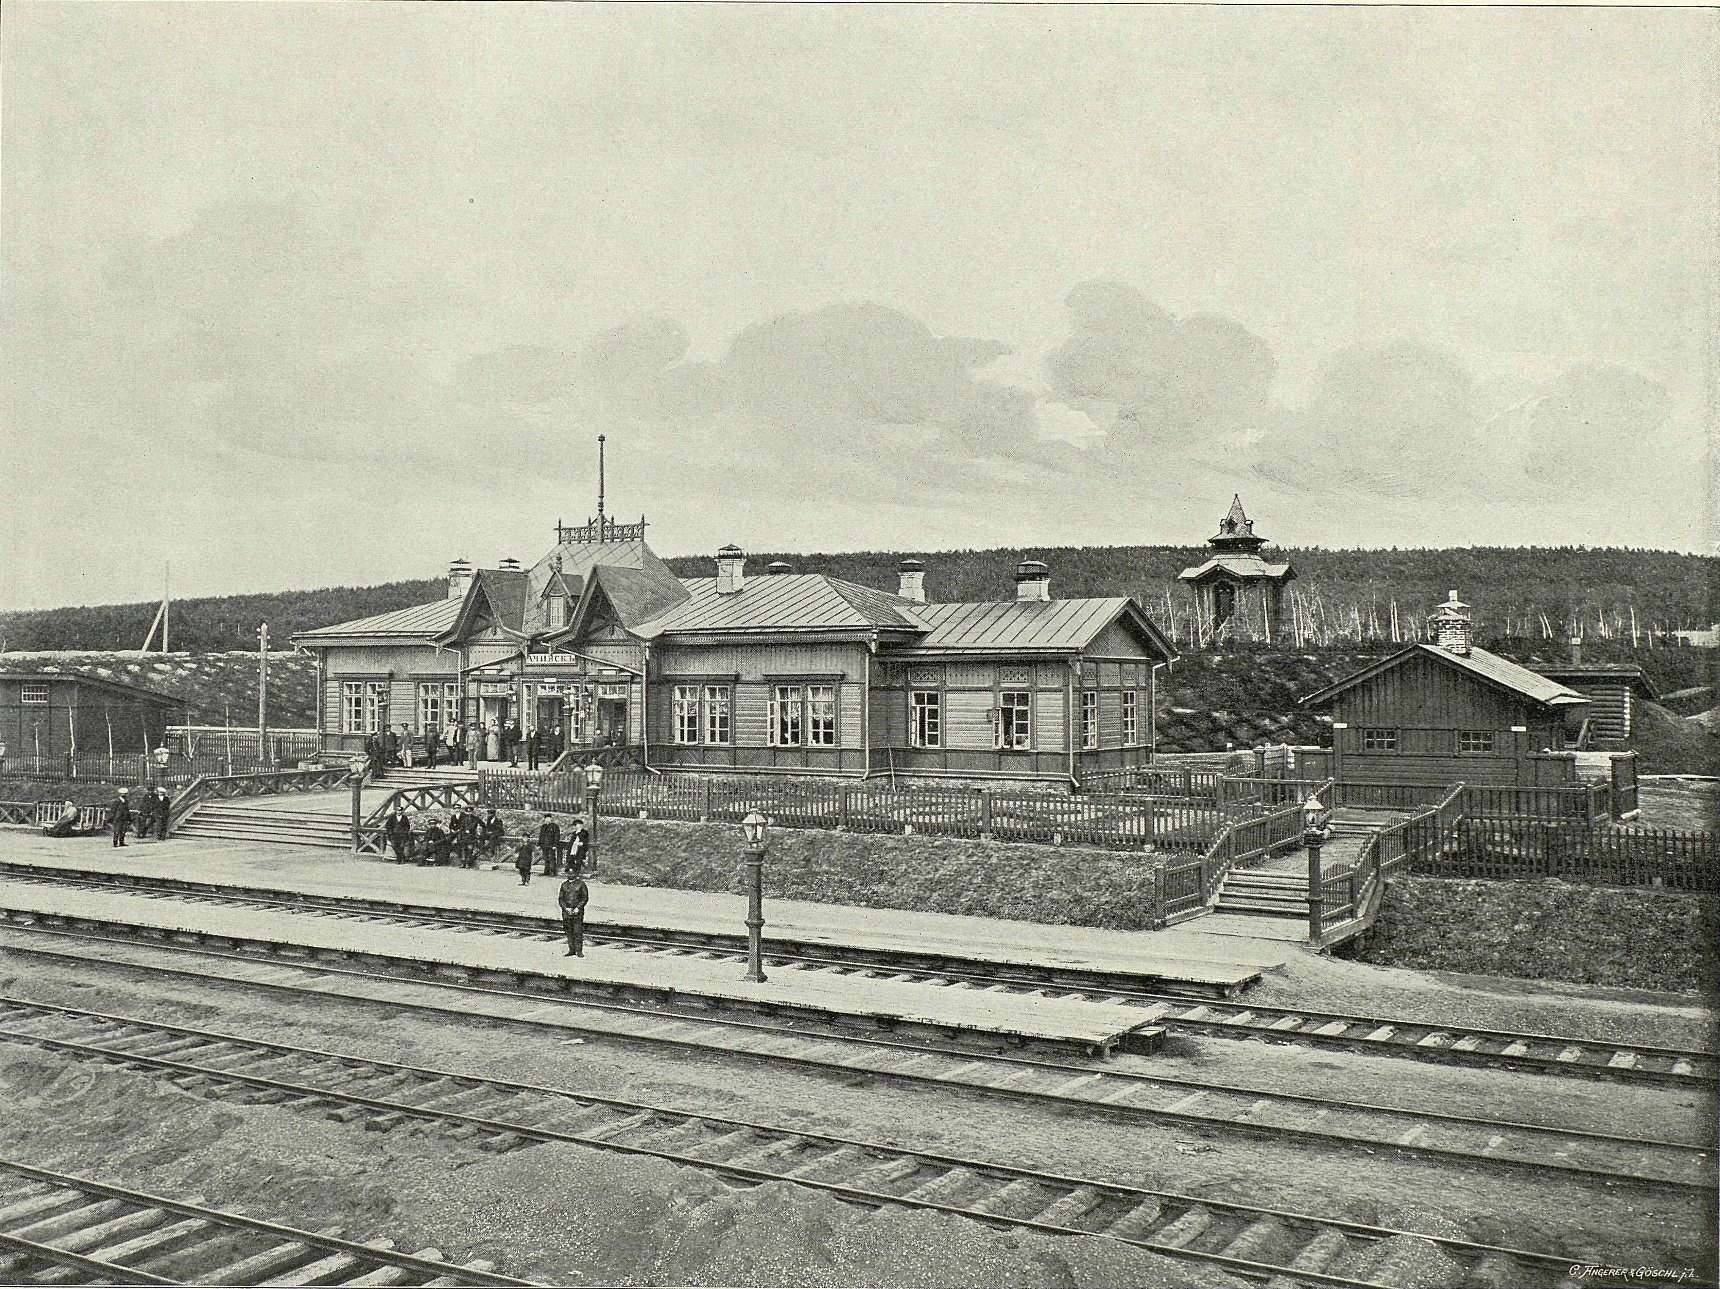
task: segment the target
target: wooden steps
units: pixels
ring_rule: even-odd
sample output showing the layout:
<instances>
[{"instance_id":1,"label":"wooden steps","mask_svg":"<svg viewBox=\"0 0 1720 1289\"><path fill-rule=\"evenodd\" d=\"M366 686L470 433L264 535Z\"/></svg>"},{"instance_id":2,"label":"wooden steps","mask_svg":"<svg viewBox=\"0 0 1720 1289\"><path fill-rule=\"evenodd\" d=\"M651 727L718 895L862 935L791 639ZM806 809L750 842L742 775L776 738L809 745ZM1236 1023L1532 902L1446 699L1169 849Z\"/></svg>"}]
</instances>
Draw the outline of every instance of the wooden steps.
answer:
<instances>
[{"instance_id":1,"label":"wooden steps","mask_svg":"<svg viewBox=\"0 0 1720 1289\"><path fill-rule=\"evenodd\" d=\"M1307 880L1305 875L1286 872L1236 869L1226 875L1214 906L1214 911L1249 915L1307 919L1309 915Z\"/></svg>"}]
</instances>

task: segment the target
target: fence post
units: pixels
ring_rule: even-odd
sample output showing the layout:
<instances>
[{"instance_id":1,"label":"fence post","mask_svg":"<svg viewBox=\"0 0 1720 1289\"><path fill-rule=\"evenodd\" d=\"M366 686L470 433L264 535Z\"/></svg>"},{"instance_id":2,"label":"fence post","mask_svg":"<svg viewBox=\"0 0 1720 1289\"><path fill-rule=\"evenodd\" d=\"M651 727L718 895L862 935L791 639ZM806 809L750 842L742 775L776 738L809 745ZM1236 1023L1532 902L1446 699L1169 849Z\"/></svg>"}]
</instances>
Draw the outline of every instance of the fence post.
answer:
<instances>
[{"instance_id":1,"label":"fence post","mask_svg":"<svg viewBox=\"0 0 1720 1289\"><path fill-rule=\"evenodd\" d=\"M712 815L713 803L713 787L711 779L707 777L703 782L702 788L703 804L700 818L700 822L709 822Z\"/></svg>"},{"instance_id":2,"label":"fence post","mask_svg":"<svg viewBox=\"0 0 1720 1289\"><path fill-rule=\"evenodd\" d=\"M981 839L989 840L993 839L993 807L992 794L989 788L978 789L981 801L981 816L980 835Z\"/></svg>"}]
</instances>

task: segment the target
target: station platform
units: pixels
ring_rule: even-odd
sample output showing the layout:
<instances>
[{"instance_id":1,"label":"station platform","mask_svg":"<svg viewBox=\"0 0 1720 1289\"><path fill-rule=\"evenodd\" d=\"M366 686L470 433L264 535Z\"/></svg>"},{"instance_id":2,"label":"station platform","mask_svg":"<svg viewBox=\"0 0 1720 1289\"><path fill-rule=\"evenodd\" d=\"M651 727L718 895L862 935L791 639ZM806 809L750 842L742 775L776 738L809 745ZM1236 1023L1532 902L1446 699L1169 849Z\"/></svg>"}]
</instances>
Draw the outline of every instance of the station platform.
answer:
<instances>
[{"instance_id":1,"label":"station platform","mask_svg":"<svg viewBox=\"0 0 1720 1289\"><path fill-rule=\"evenodd\" d=\"M766 899L766 945L848 947L1137 977L1142 988L1188 986L1202 992L1231 996L1285 965L1286 955L1301 951L1282 935L1281 919L1247 919L1262 926L1257 936L1241 926L1203 929L1210 916L1161 931L1120 931L948 914ZM554 916L556 881L535 874L530 886L521 886L511 864L468 870L393 864L377 857L266 843L183 838L113 848L105 838L50 839L22 829L0 828L0 861L10 864L105 871L350 898L410 901L415 905ZM604 883L601 874L589 880L588 926L595 935L608 926L731 935L744 932L745 899L736 895Z\"/></svg>"},{"instance_id":2,"label":"station platform","mask_svg":"<svg viewBox=\"0 0 1720 1289\"><path fill-rule=\"evenodd\" d=\"M0 905L10 922L66 918L126 928L149 928L161 940L267 950L321 962L359 962L386 967L405 965L463 981L514 978L568 982L572 997L645 999L685 1010L718 1012L736 1010L831 1023L871 1023L896 1032L1106 1054L1127 1043L1131 1050L1150 1049L1159 1033L1139 1010L1081 1001L994 994L854 975L796 972L757 983L743 981L732 958L646 956L601 944L588 944L583 958L564 957L559 940L407 925L314 911L243 907L133 891L55 885L0 875Z\"/></svg>"}]
</instances>

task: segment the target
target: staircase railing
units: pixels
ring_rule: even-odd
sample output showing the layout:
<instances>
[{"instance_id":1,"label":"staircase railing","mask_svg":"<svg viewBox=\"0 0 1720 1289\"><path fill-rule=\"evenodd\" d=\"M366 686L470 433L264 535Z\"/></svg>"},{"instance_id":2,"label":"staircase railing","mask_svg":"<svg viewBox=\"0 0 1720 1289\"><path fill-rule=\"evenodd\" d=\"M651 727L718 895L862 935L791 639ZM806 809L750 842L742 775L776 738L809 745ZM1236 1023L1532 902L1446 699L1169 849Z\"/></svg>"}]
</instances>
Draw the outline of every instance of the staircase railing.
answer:
<instances>
[{"instance_id":1,"label":"staircase railing","mask_svg":"<svg viewBox=\"0 0 1720 1289\"><path fill-rule=\"evenodd\" d=\"M361 821L361 826L378 826L397 805L408 811L476 807L483 803L482 792L477 780L469 782L401 787L391 792Z\"/></svg>"},{"instance_id":2,"label":"staircase railing","mask_svg":"<svg viewBox=\"0 0 1720 1289\"><path fill-rule=\"evenodd\" d=\"M1181 921L1211 907L1229 870L1239 862L1264 857L1297 844L1301 834L1302 809L1300 801L1255 818L1233 821L1224 826L1207 850L1195 859L1162 866L1156 877L1159 928ZM1330 778L1314 789L1314 796L1332 785Z\"/></svg>"},{"instance_id":3,"label":"staircase railing","mask_svg":"<svg viewBox=\"0 0 1720 1289\"><path fill-rule=\"evenodd\" d=\"M349 766L326 766L305 770L276 770L221 776L198 776L173 798L169 811L169 833L173 831L203 803L210 800L231 799L302 792L325 791L347 785L353 773Z\"/></svg>"},{"instance_id":4,"label":"staircase railing","mask_svg":"<svg viewBox=\"0 0 1720 1289\"><path fill-rule=\"evenodd\" d=\"M1365 932L1377 921L1389 877L1414 861L1435 857L1450 845L1464 816L1462 806L1466 785L1460 782L1435 804L1410 817L1375 830L1368 837L1356 858L1339 870L1321 874L1317 890L1311 890L1309 931L1310 942L1315 948Z\"/></svg>"}]
</instances>

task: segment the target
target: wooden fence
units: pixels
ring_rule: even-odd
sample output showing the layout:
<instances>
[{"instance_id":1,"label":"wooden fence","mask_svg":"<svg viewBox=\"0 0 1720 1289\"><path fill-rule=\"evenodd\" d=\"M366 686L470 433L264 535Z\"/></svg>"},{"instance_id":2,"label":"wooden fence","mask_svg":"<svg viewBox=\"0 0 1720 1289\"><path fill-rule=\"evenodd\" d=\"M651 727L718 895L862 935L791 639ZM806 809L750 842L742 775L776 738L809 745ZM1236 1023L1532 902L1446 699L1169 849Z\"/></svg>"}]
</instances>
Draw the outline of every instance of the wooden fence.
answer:
<instances>
[{"instance_id":1,"label":"wooden fence","mask_svg":"<svg viewBox=\"0 0 1720 1289\"><path fill-rule=\"evenodd\" d=\"M782 827L840 829L857 832L937 835L1124 849L1200 850L1209 844L1224 822L1217 805L1179 797L1156 797L1138 792L1067 795L1048 792L933 787L892 789L883 783L778 779L765 776L680 776L610 770L604 776L597 806L599 815L737 823L755 810ZM479 773L484 805L563 813L585 810L587 802L583 772L542 773L484 768Z\"/></svg>"},{"instance_id":2,"label":"wooden fence","mask_svg":"<svg viewBox=\"0 0 1720 1289\"><path fill-rule=\"evenodd\" d=\"M1537 820L1466 817L1458 825L1453 846L1437 855L1418 857L1409 868L1414 873L1435 877L1514 879L1546 877L1584 884L1667 888L1680 891L1710 893L1720 889L1716 875L1720 860L1720 839L1711 833L1635 827L1592 829Z\"/></svg>"},{"instance_id":3,"label":"wooden fence","mask_svg":"<svg viewBox=\"0 0 1720 1289\"><path fill-rule=\"evenodd\" d=\"M1309 940L1318 947L1367 930L1377 919L1387 881L1394 872L1436 859L1452 846L1463 821L1464 784L1453 785L1440 800L1412 816L1373 831L1352 863L1327 871L1323 870L1309 901Z\"/></svg>"},{"instance_id":4,"label":"wooden fence","mask_svg":"<svg viewBox=\"0 0 1720 1289\"><path fill-rule=\"evenodd\" d=\"M106 755L6 756L0 764L0 777L40 782L82 780L130 786L158 782L172 786L187 783L196 778L269 771L291 760L287 758L271 763L259 761L255 754L254 737L251 749L201 750L193 757L172 749L165 768L158 766L154 757L141 752Z\"/></svg>"}]
</instances>

